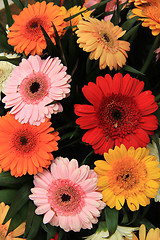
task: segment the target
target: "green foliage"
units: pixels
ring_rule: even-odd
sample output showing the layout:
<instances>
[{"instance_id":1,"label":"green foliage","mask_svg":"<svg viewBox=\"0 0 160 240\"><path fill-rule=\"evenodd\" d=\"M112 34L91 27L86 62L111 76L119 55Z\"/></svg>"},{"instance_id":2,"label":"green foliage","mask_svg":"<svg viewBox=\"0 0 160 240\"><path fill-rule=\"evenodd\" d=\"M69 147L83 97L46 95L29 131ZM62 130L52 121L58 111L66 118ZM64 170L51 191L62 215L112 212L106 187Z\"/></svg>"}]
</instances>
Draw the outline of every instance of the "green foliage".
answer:
<instances>
[{"instance_id":1,"label":"green foliage","mask_svg":"<svg viewBox=\"0 0 160 240\"><path fill-rule=\"evenodd\" d=\"M109 235L111 235L116 231L118 223L118 217L119 211L118 211L114 208L112 209L107 206L106 206L104 210L105 214L105 216L106 226L109 232Z\"/></svg>"}]
</instances>

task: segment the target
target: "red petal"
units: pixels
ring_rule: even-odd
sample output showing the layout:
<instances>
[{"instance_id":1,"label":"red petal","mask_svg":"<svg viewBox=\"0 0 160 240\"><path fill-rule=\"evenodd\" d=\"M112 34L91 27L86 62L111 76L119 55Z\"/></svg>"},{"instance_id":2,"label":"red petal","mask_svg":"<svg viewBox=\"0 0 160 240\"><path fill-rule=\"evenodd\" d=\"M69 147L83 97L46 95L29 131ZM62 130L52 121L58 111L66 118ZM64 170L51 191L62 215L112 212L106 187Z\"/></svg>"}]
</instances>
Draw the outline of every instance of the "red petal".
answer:
<instances>
[{"instance_id":1,"label":"red petal","mask_svg":"<svg viewBox=\"0 0 160 240\"><path fill-rule=\"evenodd\" d=\"M121 90L123 81L123 77L121 73L118 73L114 75L113 80L113 93L116 94L121 93Z\"/></svg>"},{"instance_id":2,"label":"red petal","mask_svg":"<svg viewBox=\"0 0 160 240\"><path fill-rule=\"evenodd\" d=\"M106 73L105 78L101 77L97 77L96 82L97 85L101 90L104 94L106 96L113 94L112 93L112 82L113 82L111 77L108 73L107 75Z\"/></svg>"},{"instance_id":3,"label":"red petal","mask_svg":"<svg viewBox=\"0 0 160 240\"><path fill-rule=\"evenodd\" d=\"M141 128L145 129L146 130L152 130L152 131L157 129L158 127L158 121L155 115L148 115L150 116L146 116L142 117L142 118L140 122L141 124L140 123Z\"/></svg>"},{"instance_id":4,"label":"red petal","mask_svg":"<svg viewBox=\"0 0 160 240\"><path fill-rule=\"evenodd\" d=\"M84 116L95 113L94 108L92 105L84 105L86 104L83 105L79 104L75 104L74 107L75 114L79 116Z\"/></svg>"},{"instance_id":5,"label":"red petal","mask_svg":"<svg viewBox=\"0 0 160 240\"><path fill-rule=\"evenodd\" d=\"M103 95L101 91L97 85L95 83L91 82L87 85L89 86L84 86L82 89L84 95L88 101L94 105L94 106L99 107L99 106L101 102L101 98L102 100Z\"/></svg>"},{"instance_id":6,"label":"red petal","mask_svg":"<svg viewBox=\"0 0 160 240\"><path fill-rule=\"evenodd\" d=\"M147 115L152 113L158 109L158 106L156 102L155 101L155 97L153 96L151 91L145 91L139 94L139 95L135 97L135 100L138 106L138 107L141 111L143 115Z\"/></svg>"}]
</instances>

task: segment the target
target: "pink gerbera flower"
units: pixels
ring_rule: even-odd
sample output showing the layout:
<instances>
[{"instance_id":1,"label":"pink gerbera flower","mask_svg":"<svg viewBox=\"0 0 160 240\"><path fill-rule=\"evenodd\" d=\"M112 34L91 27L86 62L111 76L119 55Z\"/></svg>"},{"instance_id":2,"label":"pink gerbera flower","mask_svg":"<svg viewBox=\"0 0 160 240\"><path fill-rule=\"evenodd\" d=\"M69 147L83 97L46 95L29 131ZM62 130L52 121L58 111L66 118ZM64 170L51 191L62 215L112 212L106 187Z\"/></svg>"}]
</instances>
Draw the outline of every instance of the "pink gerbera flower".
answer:
<instances>
[{"instance_id":1,"label":"pink gerbera flower","mask_svg":"<svg viewBox=\"0 0 160 240\"><path fill-rule=\"evenodd\" d=\"M31 56L27 59L23 59L19 66L16 67L13 72L6 85L4 92L6 95L2 100L5 104L5 108L13 107L10 112L11 114L15 114L15 119L22 123L28 123L28 122L32 125L40 125L40 123L45 121L45 117L50 118L52 113L56 114L57 113L63 111L62 105L58 101L68 96L70 92L70 86L71 76L66 73L67 68L63 65L58 57L54 58L49 57L45 60L43 60L37 55L35 56ZM54 104L53 101L56 101Z\"/></svg>"},{"instance_id":2,"label":"pink gerbera flower","mask_svg":"<svg viewBox=\"0 0 160 240\"><path fill-rule=\"evenodd\" d=\"M54 162L51 166L51 172L48 170L44 170L43 173L39 173L34 176L34 183L35 187L31 189L32 194L28 197L33 200L36 207L37 205L36 214L44 214L43 222L44 224L49 223L54 226L59 226L67 232L71 230L76 231L80 231L81 228L86 229L92 229L92 223L97 223L101 210L105 207L105 203L100 200L102 197L101 193L97 192L97 181L98 179L96 173L92 170L90 170L89 166L85 165L78 167L78 161L74 159L70 161L66 158L61 157L57 157Z\"/></svg>"}]
</instances>

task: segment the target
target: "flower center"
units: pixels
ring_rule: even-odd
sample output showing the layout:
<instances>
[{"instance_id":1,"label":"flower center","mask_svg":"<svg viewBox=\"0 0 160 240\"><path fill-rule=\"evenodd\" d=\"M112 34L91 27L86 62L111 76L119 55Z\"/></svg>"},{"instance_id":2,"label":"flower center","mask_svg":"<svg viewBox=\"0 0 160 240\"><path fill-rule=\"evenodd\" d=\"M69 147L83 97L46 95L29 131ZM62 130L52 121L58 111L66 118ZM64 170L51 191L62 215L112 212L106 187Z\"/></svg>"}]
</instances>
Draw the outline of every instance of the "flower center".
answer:
<instances>
[{"instance_id":1,"label":"flower center","mask_svg":"<svg viewBox=\"0 0 160 240\"><path fill-rule=\"evenodd\" d=\"M113 111L111 113L112 118L118 121L119 120L122 118L122 112L117 109L113 109Z\"/></svg>"},{"instance_id":2,"label":"flower center","mask_svg":"<svg viewBox=\"0 0 160 240\"><path fill-rule=\"evenodd\" d=\"M40 37L41 39L43 36L43 34L40 26L42 26L46 31L47 33L50 27L51 23L50 22L50 26L48 20L46 16L42 16L44 17L35 17L29 21L27 23L25 27L25 31L24 32L25 38L27 38L32 41L38 41Z\"/></svg>"},{"instance_id":3,"label":"flower center","mask_svg":"<svg viewBox=\"0 0 160 240\"><path fill-rule=\"evenodd\" d=\"M39 73L33 73L35 74L31 74L24 79L23 80L20 86L19 91L24 101L28 104L37 104L44 99L44 97L48 94L48 90L50 85L50 80L45 74Z\"/></svg>"},{"instance_id":4,"label":"flower center","mask_svg":"<svg viewBox=\"0 0 160 240\"><path fill-rule=\"evenodd\" d=\"M135 129L136 127L139 123L141 116L141 114L133 98L127 96L123 96L120 94L111 94L113 95L103 98L99 108L97 112L97 117L99 120L99 126L103 128L107 136L114 138L120 137L121 138L125 137L128 134L132 133Z\"/></svg>"},{"instance_id":5,"label":"flower center","mask_svg":"<svg viewBox=\"0 0 160 240\"><path fill-rule=\"evenodd\" d=\"M34 21L30 23L30 28L33 29L38 28L38 26L39 26L37 21L34 22Z\"/></svg>"},{"instance_id":6,"label":"flower center","mask_svg":"<svg viewBox=\"0 0 160 240\"><path fill-rule=\"evenodd\" d=\"M11 146L13 147L19 152L23 154L29 153L30 152L34 150L37 144L37 137L36 137L34 132L30 130L25 127L25 123L22 128L21 128L17 130L16 128L16 131L11 140Z\"/></svg>"},{"instance_id":7,"label":"flower center","mask_svg":"<svg viewBox=\"0 0 160 240\"><path fill-rule=\"evenodd\" d=\"M27 144L28 140L26 137L27 136L22 136L21 135L20 140L22 146Z\"/></svg>"},{"instance_id":8,"label":"flower center","mask_svg":"<svg viewBox=\"0 0 160 240\"><path fill-rule=\"evenodd\" d=\"M123 158L119 160L114 162L112 165L112 170L109 170L107 176L108 174L109 180L109 184L111 187L115 186L114 189L115 194L117 195L123 192L123 193L125 196L126 197L130 195L132 191L132 193L137 193L135 192L140 190L139 189L143 190L147 177L146 169L144 164L141 162L136 161L135 159L128 156L124 156Z\"/></svg>"},{"instance_id":9,"label":"flower center","mask_svg":"<svg viewBox=\"0 0 160 240\"><path fill-rule=\"evenodd\" d=\"M75 215L80 212L82 208L84 205L84 196L85 194L81 187L77 184L67 179L58 179L53 181L49 188L48 193L48 200L51 205L51 207L54 211L60 215L66 216L71 215Z\"/></svg>"},{"instance_id":10,"label":"flower center","mask_svg":"<svg viewBox=\"0 0 160 240\"><path fill-rule=\"evenodd\" d=\"M110 39L106 33L102 35L104 36L103 37L106 42L110 42Z\"/></svg>"},{"instance_id":11,"label":"flower center","mask_svg":"<svg viewBox=\"0 0 160 240\"><path fill-rule=\"evenodd\" d=\"M41 85L37 82L33 82L31 86L30 85L30 90L33 94L39 90L40 86Z\"/></svg>"},{"instance_id":12,"label":"flower center","mask_svg":"<svg viewBox=\"0 0 160 240\"><path fill-rule=\"evenodd\" d=\"M71 196L70 196L67 194L63 194L61 198L62 200L62 202L66 202L71 200Z\"/></svg>"}]
</instances>

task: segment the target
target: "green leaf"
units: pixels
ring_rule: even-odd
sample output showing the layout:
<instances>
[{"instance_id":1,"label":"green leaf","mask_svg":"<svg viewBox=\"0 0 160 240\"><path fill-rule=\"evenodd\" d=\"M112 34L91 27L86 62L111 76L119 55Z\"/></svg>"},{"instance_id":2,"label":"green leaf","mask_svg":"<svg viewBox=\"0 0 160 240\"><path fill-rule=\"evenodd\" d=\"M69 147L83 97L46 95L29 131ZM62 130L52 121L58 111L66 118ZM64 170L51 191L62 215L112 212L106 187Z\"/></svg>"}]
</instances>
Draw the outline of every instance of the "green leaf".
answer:
<instances>
[{"instance_id":1,"label":"green leaf","mask_svg":"<svg viewBox=\"0 0 160 240\"><path fill-rule=\"evenodd\" d=\"M56 47L47 33L42 26L40 26L43 33L44 37L46 41L48 54L53 57L58 56L59 56L59 53Z\"/></svg>"},{"instance_id":2,"label":"green leaf","mask_svg":"<svg viewBox=\"0 0 160 240\"><path fill-rule=\"evenodd\" d=\"M126 35L123 35L121 39L126 41L127 40L131 37L134 35L132 34L135 34L141 24L142 23L138 23L137 25L133 27L128 31L124 34Z\"/></svg>"},{"instance_id":3,"label":"green leaf","mask_svg":"<svg viewBox=\"0 0 160 240\"><path fill-rule=\"evenodd\" d=\"M24 7L25 7L21 0L12 0L22 11Z\"/></svg>"},{"instance_id":4,"label":"green leaf","mask_svg":"<svg viewBox=\"0 0 160 240\"><path fill-rule=\"evenodd\" d=\"M34 215L31 228L27 237L27 240L30 240L34 238L37 234L40 228L41 223L42 219L42 216Z\"/></svg>"},{"instance_id":5,"label":"green leaf","mask_svg":"<svg viewBox=\"0 0 160 240\"><path fill-rule=\"evenodd\" d=\"M63 229L60 229L58 235L58 240L61 240L63 238L64 234L64 233Z\"/></svg>"},{"instance_id":6,"label":"green leaf","mask_svg":"<svg viewBox=\"0 0 160 240\"><path fill-rule=\"evenodd\" d=\"M11 176L9 172L4 172L0 173L0 186L10 187L10 188L14 187L18 184L21 184L29 180L30 179L29 176L24 176L16 178L16 177Z\"/></svg>"},{"instance_id":7,"label":"green leaf","mask_svg":"<svg viewBox=\"0 0 160 240\"><path fill-rule=\"evenodd\" d=\"M132 67L128 65L125 65L125 67L123 69L128 72L130 72L141 75L145 76L145 74L140 71L139 71Z\"/></svg>"},{"instance_id":8,"label":"green leaf","mask_svg":"<svg viewBox=\"0 0 160 240\"><path fill-rule=\"evenodd\" d=\"M23 185L17 192L17 193L11 204L10 208L8 212L4 221L7 222L10 218L14 217L17 212L25 205L28 200L29 202L29 197L28 197L30 193L30 186L26 185Z\"/></svg>"},{"instance_id":9,"label":"green leaf","mask_svg":"<svg viewBox=\"0 0 160 240\"><path fill-rule=\"evenodd\" d=\"M67 66L67 64L66 60L62 46L61 41L56 28L53 22L52 21L52 26L54 30L55 36L56 45L59 47L61 55L60 57L62 61L63 64Z\"/></svg>"},{"instance_id":10,"label":"green leaf","mask_svg":"<svg viewBox=\"0 0 160 240\"><path fill-rule=\"evenodd\" d=\"M8 43L7 36L1 31L0 32L0 52L6 52L4 51L9 52L11 52L15 49L10 45Z\"/></svg>"},{"instance_id":11,"label":"green leaf","mask_svg":"<svg viewBox=\"0 0 160 240\"><path fill-rule=\"evenodd\" d=\"M36 208L34 204L33 205L33 201L29 201L28 207L28 211L27 215L26 224L24 236L25 237L28 235L31 228L33 219L35 215L35 208Z\"/></svg>"},{"instance_id":12,"label":"green leaf","mask_svg":"<svg viewBox=\"0 0 160 240\"><path fill-rule=\"evenodd\" d=\"M105 216L106 225L110 235L111 235L116 231L118 223L118 217L119 211L118 211L114 208L112 209L107 206L106 206L105 210L104 208Z\"/></svg>"},{"instance_id":13,"label":"green leaf","mask_svg":"<svg viewBox=\"0 0 160 240\"><path fill-rule=\"evenodd\" d=\"M53 226L49 224L44 224L42 221L41 226L53 239L57 231L57 227Z\"/></svg>"},{"instance_id":14,"label":"green leaf","mask_svg":"<svg viewBox=\"0 0 160 240\"><path fill-rule=\"evenodd\" d=\"M13 24L14 20L13 20L9 5L7 0L3 0L5 8L7 18L7 22L9 26L9 27Z\"/></svg>"},{"instance_id":15,"label":"green leaf","mask_svg":"<svg viewBox=\"0 0 160 240\"><path fill-rule=\"evenodd\" d=\"M1 23L0 22L0 26L1 32L6 38L7 40L7 34L5 29Z\"/></svg>"},{"instance_id":16,"label":"green leaf","mask_svg":"<svg viewBox=\"0 0 160 240\"><path fill-rule=\"evenodd\" d=\"M9 189L2 189L4 190L0 190L0 202L5 202L7 204L11 204L11 203L17 192L17 190Z\"/></svg>"},{"instance_id":17,"label":"green leaf","mask_svg":"<svg viewBox=\"0 0 160 240\"><path fill-rule=\"evenodd\" d=\"M137 17L134 17L130 19L129 19L123 23L121 27L122 27L122 29L127 31L132 28L132 27L138 19L140 17L135 16Z\"/></svg>"},{"instance_id":18,"label":"green leaf","mask_svg":"<svg viewBox=\"0 0 160 240\"><path fill-rule=\"evenodd\" d=\"M27 206L28 207L26 203L24 207L23 205L23 208L19 211L20 212L16 214L11 220L11 221L8 231L10 232L14 230L16 228L23 222L25 222L27 210Z\"/></svg>"}]
</instances>

